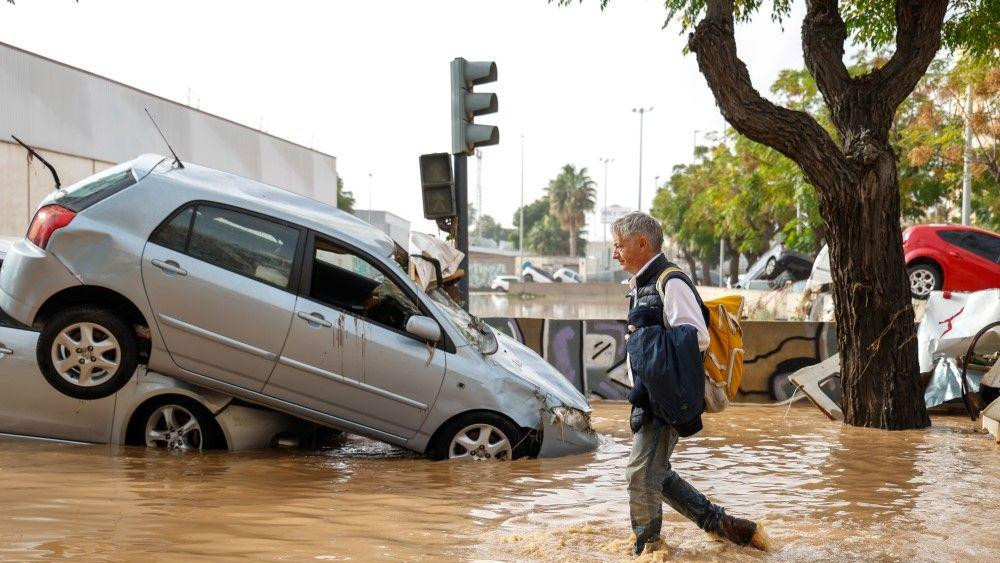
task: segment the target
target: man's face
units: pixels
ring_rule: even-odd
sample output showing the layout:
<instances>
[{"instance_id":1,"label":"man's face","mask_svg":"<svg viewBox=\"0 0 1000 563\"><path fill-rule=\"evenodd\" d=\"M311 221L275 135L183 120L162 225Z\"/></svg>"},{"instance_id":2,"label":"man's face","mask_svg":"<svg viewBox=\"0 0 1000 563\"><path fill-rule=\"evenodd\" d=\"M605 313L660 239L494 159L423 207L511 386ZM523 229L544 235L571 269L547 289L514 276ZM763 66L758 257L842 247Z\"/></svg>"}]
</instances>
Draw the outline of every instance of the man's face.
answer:
<instances>
[{"instance_id":1,"label":"man's face","mask_svg":"<svg viewBox=\"0 0 1000 563\"><path fill-rule=\"evenodd\" d=\"M622 267L628 273L634 275L645 265L654 254L651 247L646 238L640 235L634 235L630 237L624 237L617 233L613 233L613 257Z\"/></svg>"}]
</instances>

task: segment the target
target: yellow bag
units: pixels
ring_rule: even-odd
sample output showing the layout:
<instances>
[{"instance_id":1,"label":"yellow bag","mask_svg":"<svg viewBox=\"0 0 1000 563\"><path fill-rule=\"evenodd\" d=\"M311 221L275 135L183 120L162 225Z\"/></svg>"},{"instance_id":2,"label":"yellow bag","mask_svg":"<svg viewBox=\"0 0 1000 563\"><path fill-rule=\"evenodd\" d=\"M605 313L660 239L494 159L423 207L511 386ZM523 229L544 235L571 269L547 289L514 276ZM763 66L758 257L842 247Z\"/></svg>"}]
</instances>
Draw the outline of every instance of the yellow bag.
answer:
<instances>
[{"instance_id":1,"label":"yellow bag","mask_svg":"<svg viewBox=\"0 0 1000 563\"><path fill-rule=\"evenodd\" d=\"M693 290L699 303L708 313L707 326L710 338L710 343L704 354L704 366L706 377L705 410L710 413L721 412L738 393L743 373L743 362L744 354L742 329L739 324L744 304L743 296L736 295L725 296L704 302L689 279L679 268L673 267L663 271L657 282L657 289L663 299L665 286L669 277L676 277L684 280Z\"/></svg>"}]
</instances>

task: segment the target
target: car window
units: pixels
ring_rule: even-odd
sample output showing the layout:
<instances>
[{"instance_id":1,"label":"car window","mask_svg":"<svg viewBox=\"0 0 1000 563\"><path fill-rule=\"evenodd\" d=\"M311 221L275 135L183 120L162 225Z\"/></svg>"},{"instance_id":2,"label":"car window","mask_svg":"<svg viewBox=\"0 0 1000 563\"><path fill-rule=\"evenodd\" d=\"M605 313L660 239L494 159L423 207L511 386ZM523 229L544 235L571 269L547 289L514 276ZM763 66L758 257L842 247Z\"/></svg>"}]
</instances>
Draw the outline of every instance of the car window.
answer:
<instances>
[{"instance_id":1,"label":"car window","mask_svg":"<svg viewBox=\"0 0 1000 563\"><path fill-rule=\"evenodd\" d=\"M299 229L273 221L245 213L209 205L198 204L194 212L194 219L188 239L186 254L232 272L281 288L288 288L291 277L292 267L300 233ZM183 218L176 227L182 230ZM172 220L165 230L171 232Z\"/></svg>"},{"instance_id":2,"label":"car window","mask_svg":"<svg viewBox=\"0 0 1000 563\"><path fill-rule=\"evenodd\" d=\"M396 283L368 260L351 250L330 241L317 238L313 250L311 275L308 296L321 303L344 310L354 315L402 332L410 316L422 314L420 309Z\"/></svg>"},{"instance_id":3,"label":"car window","mask_svg":"<svg viewBox=\"0 0 1000 563\"><path fill-rule=\"evenodd\" d=\"M992 262L1000 263L1000 237L989 235L984 233L968 232L962 246L968 250Z\"/></svg>"},{"instance_id":4,"label":"car window","mask_svg":"<svg viewBox=\"0 0 1000 563\"><path fill-rule=\"evenodd\" d=\"M130 162L109 169L60 190L60 195L56 197L55 202L62 206L75 212L80 212L94 204L135 184L136 180L132 172L132 163Z\"/></svg>"},{"instance_id":5,"label":"car window","mask_svg":"<svg viewBox=\"0 0 1000 563\"><path fill-rule=\"evenodd\" d=\"M162 226L156 231L150 239L151 242L172 250L183 253L186 249L187 239L191 223L194 213L194 207L189 207Z\"/></svg>"}]
</instances>

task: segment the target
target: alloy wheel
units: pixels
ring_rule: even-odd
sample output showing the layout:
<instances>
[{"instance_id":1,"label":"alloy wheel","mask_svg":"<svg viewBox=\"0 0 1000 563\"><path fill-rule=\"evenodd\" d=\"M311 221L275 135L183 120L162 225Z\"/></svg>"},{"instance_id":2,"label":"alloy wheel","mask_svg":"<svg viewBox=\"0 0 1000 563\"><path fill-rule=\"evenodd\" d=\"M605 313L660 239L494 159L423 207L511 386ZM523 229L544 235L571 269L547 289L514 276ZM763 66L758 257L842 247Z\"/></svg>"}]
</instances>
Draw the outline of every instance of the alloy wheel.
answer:
<instances>
[{"instance_id":1,"label":"alloy wheel","mask_svg":"<svg viewBox=\"0 0 1000 563\"><path fill-rule=\"evenodd\" d=\"M490 424L481 423L467 426L455 435L451 442L448 452L449 459L461 459L481 461L491 460L508 461L513 460L513 447L508 438L501 430Z\"/></svg>"},{"instance_id":2,"label":"alloy wheel","mask_svg":"<svg viewBox=\"0 0 1000 563\"><path fill-rule=\"evenodd\" d=\"M160 407L151 414L147 421L145 436L145 442L148 447L165 447L172 450L202 450L204 437L197 418L191 411L179 405L169 404Z\"/></svg>"},{"instance_id":3,"label":"alloy wheel","mask_svg":"<svg viewBox=\"0 0 1000 563\"><path fill-rule=\"evenodd\" d=\"M926 297L933 291L936 285L936 276L927 269L920 268L911 271L909 275L911 290L912 294L919 297Z\"/></svg>"},{"instance_id":4,"label":"alloy wheel","mask_svg":"<svg viewBox=\"0 0 1000 563\"><path fill-rule=\"evenodd\" d=\"M121 360L121 350L119 342L106 328L94 323L84 322L70 325L60 332L52 344L52 364L63 379L78 387L90 387L102 384L117 373Z\"/></svg>"}]
</instances>

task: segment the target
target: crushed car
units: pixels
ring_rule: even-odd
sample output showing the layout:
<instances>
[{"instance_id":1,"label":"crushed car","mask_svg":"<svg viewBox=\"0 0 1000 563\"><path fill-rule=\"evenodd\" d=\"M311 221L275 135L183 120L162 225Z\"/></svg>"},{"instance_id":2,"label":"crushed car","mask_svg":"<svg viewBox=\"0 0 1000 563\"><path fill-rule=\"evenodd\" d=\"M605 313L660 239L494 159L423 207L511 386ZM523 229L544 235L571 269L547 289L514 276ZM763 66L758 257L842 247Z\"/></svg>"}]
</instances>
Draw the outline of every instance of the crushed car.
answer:
<instances>
[{"instance_id":1,"label":"crushed car","mask_svg":"<svg viewBox=\"0 0 1000 563\"><path fill-rule=\"evenodd\" d=\"M0 307L19 322L40 330L36 354L43 377L59 392L78 399L98 400L122 389L141 363L152 371L313 422L379 440L438 458L505 459L587 452L596 448L597 438L589 423L589 403L557 370L527 348L501 336L455 304L440 287L427 293L408 276L410 255L381 231L335 207L242 177L155 155L145 155L53 193L42 202L25 237L12 245L0 274Z\"/></svg>"}]
</instances>

